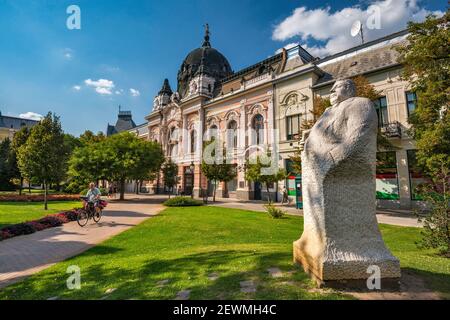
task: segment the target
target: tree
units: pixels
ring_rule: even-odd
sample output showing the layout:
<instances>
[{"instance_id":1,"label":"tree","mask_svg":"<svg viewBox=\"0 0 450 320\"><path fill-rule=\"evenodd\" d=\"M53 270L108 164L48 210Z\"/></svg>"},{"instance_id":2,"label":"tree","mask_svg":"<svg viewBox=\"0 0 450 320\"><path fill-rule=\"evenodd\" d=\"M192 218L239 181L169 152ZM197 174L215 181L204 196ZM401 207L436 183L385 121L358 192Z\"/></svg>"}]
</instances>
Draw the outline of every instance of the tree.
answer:
<instances>
[{"instance_id":1,"label":"tree","mask_svg":"<svg viewBox=\"0 0 450 320\"><path fill-rule=\"evenodd\" d=\"M226 183L230 181L235 178L237 174L236 170L236 166L229 161L230 160L229 156L227 159L226 149L222 147L221 149L219 146L219 142L213 138L211 142L205 143L204 148L204 155L201 166L201 170L204 175L208 180L213 182L213 203L216 199L216 186L219 181Z\"/></svg>"},{"instance_id":2,"label":"tree","mask_svg":"<svg viewBox=\"0 0 450 320\"><path fill-rule=\"evenodd\" d=\"M103 132L98 132L96 136L92 131L88 130L87 130L82 134L80 135L79 140L80 144L83 145L102 141L106 139L106 137Z\"/></svg>"},{"instance_id":3,"label":"tree","mask_svg":"<svg viewBox=\"0 0 450 320\"><path fill-rule=\"evenodd\" d=\"M283 169L277 169L275 172L270 166L273 160L265 161L261 161L265 158L258 156L252 161L248 160L246 164L245 180L252 182L259 182L265 184L268 196L269 202L272 202L271 195L270 196L269 186L282 180L287 178L287 172Z\"/></svg>"},{"instance_id":4,"label":"tree","mask_svg":"<svg viewBox=\"0 0 450 320\"><path fill-rule=\"evenodd\" d=\"M168 159L164 164L163 169L162 167L163 178L165 186L169 189L169 198L171 197L170 196L173 191L174 185L175 187L177 183L178 171L178 167L172 160Z\"/></svg>"},{"instance_id":5,"label":"tree","mask_svg":"<svg viewBox=\"0 0 450 320\"><path fill-rule=\"evenodd\" d=\"M432 183L426 184L422 187L423 189L419 191L425 201L430 204L431 210L425 213L425 217L420 219L423 221L422 239L417 243L420 248L435 248L443 255L450 259L450 168L445 167L442 163L441 172L432 177Z\"/></svg>"},{"instance_id":6,"label":"tree","mask_svg":"<svg viewBox=\"0 0 450 320\"><path fill-rule=\"evenodd\" d=\"M48 210L47 197L49 184L54 183L59 183L65 171L67 158L67 154L64 149L64 137L59 118L55 115L49 112L45 118L31 129L31 132L25 144L20 147L18 151L18 163L21 174L26 177L32 177L44 185L44 209Z\"/></svg>"},{"instance_id":7,"label":"tree","mask_svg":"<svg viewBox=\"0 0 450 320\"><path fill-rule=\"evenodd\" d=\"M17 157L18 151L21 146L25 144L30 134L30 132L29 128L25 126L15 133L12 142L11 146L13 154L14 160L14 177L15 179L19 179L19 192L20 196L22 194L24 178L25 178L19 170ZM28 180L30 180L30 177L28 177ZM29 186L30 188L30 184L29 182Z\"/></svg>"},{"instance_id":8,"label":"tree","mask_svg":"<svg viewBox=\"0 0 450 320\"><path fill-rule=\"evenodd\" d=\"M406 44L397 48L400 54L399 62L404 66L402 78L410 83L412 92L416 93L417 101L417 106L408 119L411 126L409 133L415 139L417 151L417 163L431 179L431 183L423 187L421 194L428 202L431 208L425 219L423 237L421 244L425 247L438 248L443 253L450 257L450 223L449 197L450 140L450 49L449 45L450 41L449 23L450 13L448 9L442 18L438 18L433 15L428 16L424 22L407 24L409 33Z\"/></svg>"},{"instance_id":9,"label":"tree","mask_svg":"<svg viewBox=\"0 0 450 320\"><path fill-rule=\"evenodd\" d=\"M356 97L363 97L373 101L381 97L381 92L377 91L374 86L370 84L366 77L360 75L353 78L352 80L354 81L356 89ZM389 150L393 150L398 149L390 141L381 131L380 126L377 132L377 151Z\"/></svg>"},{"instance_id":10,"label":"tree","mask_svg":"<svg viewBox=\"0 0 450 320\"><path fill-rule=\"evenodd\" d=\"M330 99L326 98L322 98L321 96L317 95L315 95L313 99L313 108L309 111L313 118L311 119L305 118L302 122L302 129L305 130L311 129L327 108L331 106L331 104Z\"/></svg>"},{"instance_id":11,"label":"tree","mask_svg":"<svg viewBox=\"0 0 450 320\"><path fill-rule=\"evenodd\" d=\"M450 167L450 57L450 42L449 21L450 13L448 9L442 18L431 15L422 23L409 23L408 28L409 34L406 44L397 48L400 53L399 61L404 67L402 78L410 83L412 92L416 92L417 100L417 106L414 112L410 115L409 120L411 127L410 133L416 141L417 149L417 160L427 173L435 175L441 171L441 166Z\"/></svg>"},{"instance_id":12,"label":"tree","mask_svg":"<svg viewBox=\"0 0 450 320\"><path fill-rule=\"evenodd\" d=\"M158 170L164 162L164 158L162 150L160 145L152 140L152 142L139 139L136 148L137 148L136 152L139 160L139 165L134 168L130 173L130 177L136 181L136 193L139 194L139 190L143 180L153 180L155 177Z\"/></svg>"},{"instance_id":13,"label":"tree","mask_svg":"<svg viewBox=\"0 0 450 320\"><path fill-rule=\"evenodd\" d=\"M92 141L76 149L72 155L69 165L69 175L74 179L88 183L90 181L97 181L100 179L106 179L110 181L118 181L120 188L120 200L124 200L125 186L126 179L145 179L158 170L163 162L163 154L160 145L155 142L147 141L139 139L135 135L128 132L124 132L98 141Z\"/></svg>"},{"instance_id":14,"label":"tree","mask_svg":"<svg viewBox=\"0 0 450 320\"><path fill-rule=\"evenodd\" d=\"M14 184L10 181L14 176L14 167L15 165L13 155L11 148L11 143L8 137L6 139L0 142L0 190L14 190Z\"/></svg>"}]
</instances>

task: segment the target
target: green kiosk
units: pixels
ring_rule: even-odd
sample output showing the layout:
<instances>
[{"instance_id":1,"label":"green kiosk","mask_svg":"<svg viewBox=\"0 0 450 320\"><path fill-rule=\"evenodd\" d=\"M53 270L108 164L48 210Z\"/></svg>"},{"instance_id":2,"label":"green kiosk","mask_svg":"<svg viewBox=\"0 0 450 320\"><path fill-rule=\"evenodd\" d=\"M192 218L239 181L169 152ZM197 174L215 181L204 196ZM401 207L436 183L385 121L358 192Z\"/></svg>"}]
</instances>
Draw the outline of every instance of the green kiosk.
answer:
<instances>
[{"instance_id":1,"label":"green kiosk","mask_svg":"<svg viewBox=\"0 0 450 320\"><path fill-rule=\"evenodd\" d=\"M296 208L299 209L303 209L303 205L302 190L302 180L301 176L296 176L295 179L295 190Z\"/></svg>"}]
</instances>

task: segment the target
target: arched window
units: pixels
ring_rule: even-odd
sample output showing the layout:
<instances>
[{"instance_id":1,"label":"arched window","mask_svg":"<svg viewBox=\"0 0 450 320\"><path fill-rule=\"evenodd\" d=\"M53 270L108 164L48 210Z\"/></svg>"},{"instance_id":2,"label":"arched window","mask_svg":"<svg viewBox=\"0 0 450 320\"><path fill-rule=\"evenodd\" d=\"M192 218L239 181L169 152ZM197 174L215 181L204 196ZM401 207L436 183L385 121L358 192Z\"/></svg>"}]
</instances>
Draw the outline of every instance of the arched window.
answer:
<instances>
[{"instance_id":1,"label":"arched window","mask_svg":"<svg viewBox=\"0 0 450 320\"><path fill-rule=\"evenodd\" d=\"M252 130L253 128L255 134L255 138L254 141L256 145L263 144L264 142L264 118L262 115L258 114L253 118L252 125Z\"/></svg>"},{"instance_id":2,"label":"arched window","mask_svg":"<svg viewBox=\"0 0 450 320\"><path fill-rule=\"evenodd\" d=\"M192 129L190 135L190 151L191 153L195 153L196 152L197 142L197 134L195 129Z\"/></svg>"},{"instance_id":3,"label":"arched window","mask_svg":"<svg viewBox=\"0 0 450 320\"><path fill-rule=\"evenodd\" d=\"M235 120L231 120L228 124L227 129L227 144L228 148L232 149L237 147L237 134L238 136L237 127L237 123Z\"/></svg>"},{"instance_id":4,"label":"arched window","mask_svg":"<svg viewBox=\"0 0 450 320\"><path fill-rule=\"evenodd\" d=\"M176 127L172 127L170 130L169 135L168 137L169 141L174 141L178 140L178 132Z\"/></svg>"},{"instance_id":5,"label":"arched window","mask_svg":"<svg viewBox=\"0 0 450 320\"><path fill-rule=\"evenodd\" d=\"M218 133L218 129L217 125L213 125L209 128L209 132L208 135L210 139L210 141L215 140L217 137Z\"/></svg>"}]
</instances>

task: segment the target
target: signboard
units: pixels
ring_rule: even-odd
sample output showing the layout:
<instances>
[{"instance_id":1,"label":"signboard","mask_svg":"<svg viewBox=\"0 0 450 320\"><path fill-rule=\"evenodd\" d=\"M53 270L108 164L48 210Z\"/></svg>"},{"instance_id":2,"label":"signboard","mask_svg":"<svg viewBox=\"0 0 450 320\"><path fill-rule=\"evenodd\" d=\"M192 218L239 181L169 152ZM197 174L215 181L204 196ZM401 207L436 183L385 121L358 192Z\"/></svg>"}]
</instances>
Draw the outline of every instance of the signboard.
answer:
<instances>
[{"instance_id":1,"label":"signboard","mask_svg":"<svg viewBox=\"0 0 450 320\"><path fill-rule=\"evenodd\" d=\"M296 194L296 208L299 209L303 209L303 205L302 188L302 180L301 176L299 176L295 178Z\"/></svg>"}]
</instances>

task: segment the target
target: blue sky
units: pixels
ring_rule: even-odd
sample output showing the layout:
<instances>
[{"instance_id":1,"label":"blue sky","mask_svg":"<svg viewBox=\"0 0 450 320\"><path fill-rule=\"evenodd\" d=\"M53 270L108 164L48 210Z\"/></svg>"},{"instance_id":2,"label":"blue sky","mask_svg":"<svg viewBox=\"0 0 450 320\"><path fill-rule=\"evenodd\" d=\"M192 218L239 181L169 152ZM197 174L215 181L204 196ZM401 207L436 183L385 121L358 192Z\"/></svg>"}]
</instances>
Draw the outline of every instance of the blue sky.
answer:
<instances>
[{"instance_id":1,"label":"blue sky","mask_svg":"<svg viewBox=\"0 0 450 320\"><path fill-rule=\"evenodd\" d=\"M367 20L367 10L372 3L378 5L381 13L381 29L367 30L366 36L369 40L404 28L408 19L421 20L427 13L446 10L446 1L383 0L379 1L336 1L250 0L207 1L203 0L179 0L175 1L125 0L0 0L0 111L5 115L21 115L28 117L53 111L60 116L65 131L77 135L88 129L94 131L105 131L108 122L115 123L119 104L132 111L135 122L140 124L151 110L153 97L161 87L163 79L167 77L175 91L177 71L185 56L193 49L201 45L203 36L203 26L207 21L210 25L212 46L221 51L228 59L235 71L266 58L283 46L300 43L317 56L325 56L357 44L357 40L349 37L347 30L355 19ZM73 3L81 8L81 30L68 30L66 8Z\"/></svg>"}]
</instances>

